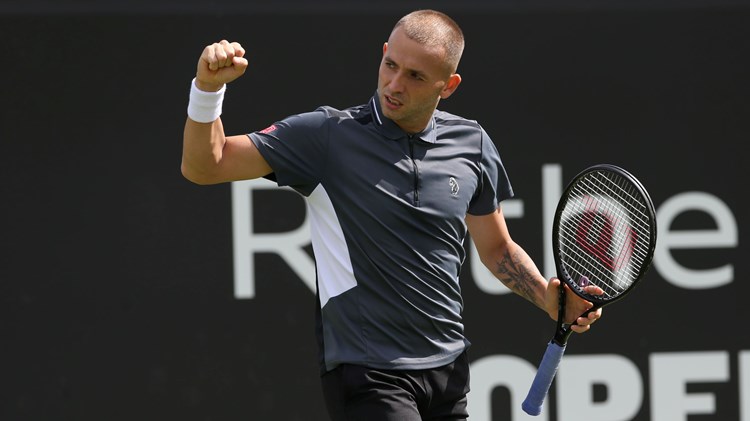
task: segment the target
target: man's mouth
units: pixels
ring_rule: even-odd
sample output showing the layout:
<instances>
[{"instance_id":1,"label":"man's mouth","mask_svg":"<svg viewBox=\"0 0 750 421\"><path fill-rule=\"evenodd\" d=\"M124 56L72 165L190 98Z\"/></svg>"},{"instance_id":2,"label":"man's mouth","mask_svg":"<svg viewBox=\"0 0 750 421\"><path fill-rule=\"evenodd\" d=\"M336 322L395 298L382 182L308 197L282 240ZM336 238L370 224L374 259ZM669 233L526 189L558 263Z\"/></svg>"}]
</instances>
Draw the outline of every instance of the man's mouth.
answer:
<instances>
[{"instance_id":1,"label":"man's mouth","mask_svg":"<svg viewBox=\"0 0 750 421\"><path fill-rule=\"evenodd\" d=\"M395 107L399 107L402 105L403 105L400 101L390 96L386 95L384 95L385 102L389 105L395 108Z\"/></svg>"}]
</instances>

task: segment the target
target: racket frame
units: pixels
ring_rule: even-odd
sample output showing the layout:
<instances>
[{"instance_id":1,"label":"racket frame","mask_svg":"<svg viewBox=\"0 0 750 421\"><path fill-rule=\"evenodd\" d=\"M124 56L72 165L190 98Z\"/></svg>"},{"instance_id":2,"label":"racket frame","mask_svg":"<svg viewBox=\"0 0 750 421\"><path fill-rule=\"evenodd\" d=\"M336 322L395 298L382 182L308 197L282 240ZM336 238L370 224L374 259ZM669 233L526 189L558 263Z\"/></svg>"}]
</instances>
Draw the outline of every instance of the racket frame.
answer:
<instances>
[{"instance_id":1,"label":"racket frame","mask_svg":"<svg viewBox=\"0 0 750 421\"><path fill-rule=\"evenodd\" d=\"M529 415L540 415L544 401L565 351L568 339L572 333L571 327L575 322L568 324L564 323L566 303L566 285L578 296L592 303L593 307L580 316L585 317L588 313L620 299L629 293L643 278L650 267L656 244L656 215L652 201L646 190L637 178L622 168L611 164L598 164L585 169L573 178L564 191L556 209L553 226L553 252L560 284L559 290L557 327L554 336L548 345L528 394L522 405L522 409ZM627 179L643 197L648 221L649 237L648 247L636 277L623 291L613 297L605 299L583 292L583 287L574 282L562 263L561 250L559 246L559 232L561 223L562 213L570 198L570 190L576 186L579 179L594 171L602 171L616 174Z\"/></svg>"},{"instance_id":2,"label":"racket frame","mask_svg":"<svg viewBox=\"0 0 750 421\"><path fill-rule=\"evenodd\" d=\"M646 274L650 267L655 249L657 232L656 223L656 213L651 199L646 189L638 179L626 170L613 164L598 164L587 168L580 172L568 183L557 206L554 218L552 235L553 253L558 278L561 282L559 298L557 329L555 335L552 340L559 345L565 345L572 332L569 327L576 323L564 324L565 304L565 289L562 284L567 286L578 296L592 303L593 307L582 314L581 317L585 317L589 313L622 298L630 292ZM645 209L648 219L653 222L649 225L649 248L637 272L639 276L621 292L612 298L602 299L598 296L585 293L582 288L572 278L562 261L562 252L559 245L561 222L563 211L571 198L569 193L577 184L580 179L593 172L601 172L612 173L624 178L634 186L637 191L644 199Z\"/></svg>"}]
</instances>

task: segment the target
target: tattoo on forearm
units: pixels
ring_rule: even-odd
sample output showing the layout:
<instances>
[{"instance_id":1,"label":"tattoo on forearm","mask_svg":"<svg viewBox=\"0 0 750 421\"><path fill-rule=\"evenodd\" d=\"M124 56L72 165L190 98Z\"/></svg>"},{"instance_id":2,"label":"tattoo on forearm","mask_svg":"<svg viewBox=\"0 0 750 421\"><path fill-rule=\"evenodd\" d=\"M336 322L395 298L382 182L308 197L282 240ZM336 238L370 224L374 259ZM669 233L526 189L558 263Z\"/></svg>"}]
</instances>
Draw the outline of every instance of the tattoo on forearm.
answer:
<instances>
[{"instance_id":1,"label":"tattoo on forearm","mask_svg":"<svg viewBox=\"0 0 750 421\"><path fill-rule=\"evenodd\" d=\"M500 256L496 263L493 271L497 278L501 280L507 287L519 295L525 298L538 306L544 305L538 302L538 298L534 291L534 284L535 274L526 264L527 257L522 253L517 252L512 255L507 251L504 255Z\"/></svg>"}]
</instances>

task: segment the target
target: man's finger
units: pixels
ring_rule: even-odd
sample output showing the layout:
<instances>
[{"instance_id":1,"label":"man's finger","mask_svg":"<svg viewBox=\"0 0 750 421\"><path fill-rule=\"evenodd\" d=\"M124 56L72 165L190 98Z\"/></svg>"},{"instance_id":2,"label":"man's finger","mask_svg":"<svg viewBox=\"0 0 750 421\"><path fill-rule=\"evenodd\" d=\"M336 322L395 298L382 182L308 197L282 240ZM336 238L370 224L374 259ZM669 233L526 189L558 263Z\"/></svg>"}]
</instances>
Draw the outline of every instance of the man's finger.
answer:
<instances>
[{"instance_id":1,"label":"man's finger","mask_svg":"<svg viewBox=\"0 0 750 421\"><path fill-rule=\"evenodd\" d=\"M589 285L584 288L584 290L587 294L594 295L600 295L604 294L604 290L601 288L597 286L589 284Z\"/></svg>"},{"instance_id":2,"label":"man's finger","mask_svg":"<svg viewBox=\"0 0 750 421\"><path fill-rule=\"evenodd\" d=\"M244 73L246 69L248 66L248 60L242 57L234 57L233 64L233 65L240 74Z\"/></svg>"},{"instance_id":3,"label":"man's finger","mask_svg":"<svg viewBox=\"0 0 750 421\"><path fill-rule=\"evenodd\" d=\"M234 53L235 57L244 57L245 53L245 51L241 44L237 42L232 42L230 45L232 46Z\"/></svg>"}]
</instances>

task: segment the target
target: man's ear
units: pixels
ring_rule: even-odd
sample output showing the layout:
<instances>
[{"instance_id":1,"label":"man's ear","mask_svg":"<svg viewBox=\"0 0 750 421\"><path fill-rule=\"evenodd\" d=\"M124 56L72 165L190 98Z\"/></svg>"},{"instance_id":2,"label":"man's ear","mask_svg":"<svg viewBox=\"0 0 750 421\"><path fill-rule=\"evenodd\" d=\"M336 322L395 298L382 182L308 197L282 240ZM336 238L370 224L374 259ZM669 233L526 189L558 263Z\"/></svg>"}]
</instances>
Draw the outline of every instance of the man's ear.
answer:
<instances>
[{"instance_id":1,"label":"man's ear","mask_svg":"<svg viewBox=\"0 0 750 421\"><path fill-rule=\"evenodd\" d=\"M441 99L445 99L452 95L461 83L461 76L457 73L453 73L449 78L440 95Z\"/></svg>"},{"instance_id":2,"label":"man's ear","mask_svg":"<svg viewBox=\"0 0 750 421\"><path fill-rule=\"evenodd\" d=\"M386 41L383 45L383 55L385 55L387 51L387 48L388 44Z\"/></svg>"}]
</instances>

